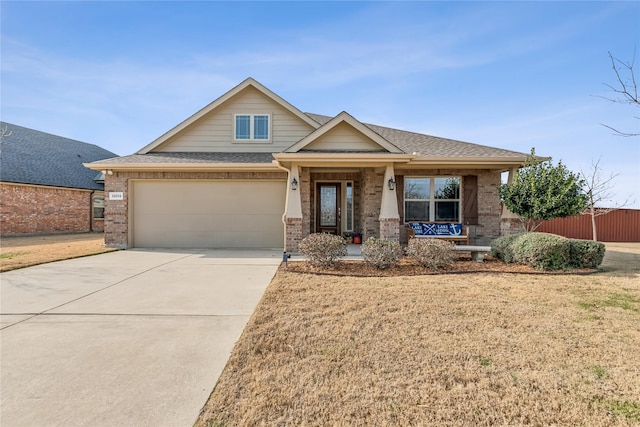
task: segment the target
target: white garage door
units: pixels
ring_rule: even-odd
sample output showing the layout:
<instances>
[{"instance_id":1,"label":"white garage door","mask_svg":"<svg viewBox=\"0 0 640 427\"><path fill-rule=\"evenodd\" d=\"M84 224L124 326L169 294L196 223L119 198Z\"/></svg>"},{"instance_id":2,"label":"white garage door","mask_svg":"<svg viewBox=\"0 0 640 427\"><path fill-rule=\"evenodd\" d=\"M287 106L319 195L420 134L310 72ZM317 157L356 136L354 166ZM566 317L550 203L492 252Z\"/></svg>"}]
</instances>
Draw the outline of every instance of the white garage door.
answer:
<instances>
[{"instance_id":1,"label":"white garage door","mask_svg":"<svg viewBox=\"0 0 640 427\"><path fill-rule=\"evenodd\" d=\"M284 181L134 181L132 190L133 206L132 224L133 236L133 247L184 248L283 248L284 243L282 216L284 212L286 185Z\"/></svg>"}]
</instances>

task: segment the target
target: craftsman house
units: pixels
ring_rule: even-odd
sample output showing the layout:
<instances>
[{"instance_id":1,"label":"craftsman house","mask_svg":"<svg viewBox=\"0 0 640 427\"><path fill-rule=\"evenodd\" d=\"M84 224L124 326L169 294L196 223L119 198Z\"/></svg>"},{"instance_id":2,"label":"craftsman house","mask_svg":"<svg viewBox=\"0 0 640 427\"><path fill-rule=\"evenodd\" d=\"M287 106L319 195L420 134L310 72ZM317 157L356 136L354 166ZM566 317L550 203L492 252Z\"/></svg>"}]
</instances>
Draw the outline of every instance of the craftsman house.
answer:
<instances>
[{"instance_id":1,"label":"craftsman house","mask_svg":"<svg viewBox=\"0 0 640 427\"><path fill-rule=\"evenodd\" d=\"M114 157L116 154L94 145L42 132L8 123L1 122L2 136L0 144L0 230L2 235L46 234L50 233L102 231L104 206L103 179L100 174L84 167L83 163Z\"/></svg>"},{"instance_id":2,"label":"craftsman house","mask_svg":"<svg viewBox=\"0 0 640 427\"><path fill-rule=\"evenodd\" d=\"M500 212L499 189L502 171L515 170L526 160L527 154L363 123L344 111L334 117L304 113L250 77L134 154L90 163L87 167L105 173L106 210L105 215L105 237L107 245L116 247L281 248L295 252L301 239L313 232L345 233L358 232L365 239L371 236L406 241L405 223L410 221L464 223L472 244L486 244L500 234Z\"/></svg>"}]
</instances>

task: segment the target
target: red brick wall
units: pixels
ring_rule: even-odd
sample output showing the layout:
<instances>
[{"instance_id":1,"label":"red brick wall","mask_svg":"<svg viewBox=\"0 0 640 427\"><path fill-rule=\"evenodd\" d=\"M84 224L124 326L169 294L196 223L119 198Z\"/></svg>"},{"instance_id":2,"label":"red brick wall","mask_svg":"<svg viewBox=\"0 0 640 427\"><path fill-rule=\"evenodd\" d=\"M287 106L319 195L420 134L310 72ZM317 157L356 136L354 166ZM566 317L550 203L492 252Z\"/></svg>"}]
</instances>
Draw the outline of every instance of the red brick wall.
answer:
<instances>
[{"instance_id":1,"label":"red brick wall","mask_svg":"<svg viewBox=\"0 0 640 427\"><path fill-rule=\"evenodd\" d=\"M0 183L0 234L5 235L64 232L90 232L91 198L91 190L79 190L40 186Z\"/></svg>"}]
</instances>

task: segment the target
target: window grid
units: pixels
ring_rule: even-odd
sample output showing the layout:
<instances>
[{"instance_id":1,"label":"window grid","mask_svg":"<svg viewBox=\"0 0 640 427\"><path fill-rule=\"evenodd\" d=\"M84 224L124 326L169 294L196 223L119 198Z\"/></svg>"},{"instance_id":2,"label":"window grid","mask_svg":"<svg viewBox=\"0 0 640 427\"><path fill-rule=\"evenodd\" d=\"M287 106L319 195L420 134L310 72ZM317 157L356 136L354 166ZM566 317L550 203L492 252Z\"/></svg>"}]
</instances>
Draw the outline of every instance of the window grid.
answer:
<instances>
[{"instance_id":1,"label":"window grid","mask_svg":"<svg viewBox=\"0 0 640 427\"><path fill-rule=\"evenodd\" d=\"M234 122L234 141L243 142L270 141L270 114L236 114Z\"/></svg>"},{"instance_id":2,"label":"window grid","mask_svg":"<svg viewBox=\"0 0 640 427\"><path fill-rule=\"evenodd\" d=\"M460 185L461 181L460 177L405 177L404 202L404 222L417 221L427 221L431 222L442 221L451 221L460 222ZM428 198L420 197L420 189L424 196L428 192ZM417 190L414 188L421 183L425 183ZM428 191L424 191L424 186L428 187Z\"/></svg>"}]
</instances>

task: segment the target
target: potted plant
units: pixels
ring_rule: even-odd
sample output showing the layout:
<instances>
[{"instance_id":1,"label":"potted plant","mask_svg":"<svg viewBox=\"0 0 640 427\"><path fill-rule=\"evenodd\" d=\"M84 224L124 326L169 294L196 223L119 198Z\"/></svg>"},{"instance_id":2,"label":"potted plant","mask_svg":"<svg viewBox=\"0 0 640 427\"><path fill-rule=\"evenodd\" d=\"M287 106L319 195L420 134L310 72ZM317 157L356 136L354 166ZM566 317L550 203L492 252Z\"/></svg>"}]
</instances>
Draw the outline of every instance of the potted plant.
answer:
<instances>
[{"instance_id":1,"label":"potted plant","mask_svg":"<svg viewBox=\"0 0 640 427\"><path fill-rule=\"evenodd\" d=\"M352 233L352 237L354 245L355 244L361 244L362 240L362 235L359 233Z\"/></svg>"},{"instance_id":2,"label":"potted plant","mask_svg":"<svg viewBox=\"0 0 640 427\"><path fill-rule=\"evenodd\" d=\"M352 232L347 231L343 233L343 236L347 243L347 244L351 244L353 243L353 239Z\"/></svg>"}]
</instances>

